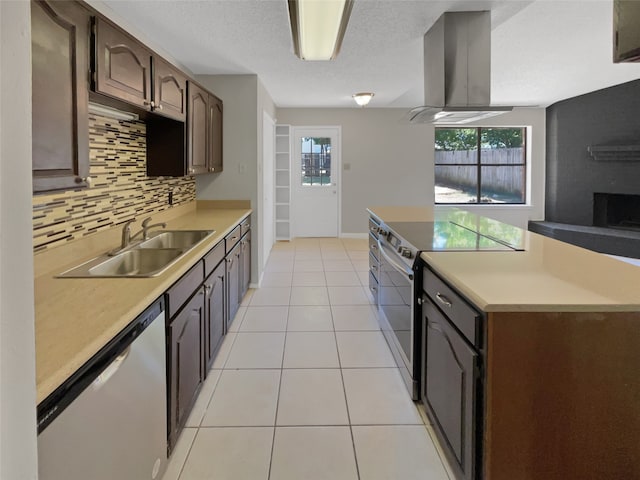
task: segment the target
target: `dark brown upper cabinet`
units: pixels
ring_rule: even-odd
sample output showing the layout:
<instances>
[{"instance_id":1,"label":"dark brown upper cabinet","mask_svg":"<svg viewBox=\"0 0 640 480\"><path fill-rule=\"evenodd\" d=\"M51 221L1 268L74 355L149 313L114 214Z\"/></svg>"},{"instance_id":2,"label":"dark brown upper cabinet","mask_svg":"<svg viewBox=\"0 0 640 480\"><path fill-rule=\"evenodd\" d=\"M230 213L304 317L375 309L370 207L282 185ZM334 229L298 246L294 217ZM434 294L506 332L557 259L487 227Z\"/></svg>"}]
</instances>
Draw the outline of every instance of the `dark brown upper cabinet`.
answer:
<instances>
[{"instance_id":1,"label":"dark brown upper cabinet","mask_svg":"<svg viewBox=\"0 0 640 480\"><path fill-rule=\"evenodd\" d=\"M187 145L187 174L191 175L204 173L208 172L208 154L207 150L208 136L208 100L209 96L208 92L192 82L188 83L188 110L187 133L188 138Z\"/></svg>"},{"instance_id":2,"label":"dark brown upper cabinet","mask_svg":"<svg viewBox=\"0 0 640 480\"><path fill-rule=\"evenodd\" d=\"M223 171L223 141L222 137L223 131L223 102L218 98L210 94L209 97L209 115L208 122L209 120L208 131L209 135L208 142L208 153L209 159L208 171L217 173Z\"/></svg>"},{"instance_id":3,"label":"dark brown upper cabinet","mask_svg":"<svg viewBox=\"0 0 640 480\"><path fill-rule=\"evenodd\" d=\"M153 72L153 111L161 115L181 121L186 121L187 103L187 78L183 73L164 60L157 56L153 56L152 60Z\"/></svg>"},{"instance_id":4,"label":"dark brown upper cabinet","mask_svg":"<svg viewBox=\"0 0 640 480\"><path fill-rule=\"evenodd\" d=\"M152 102L151 91L151 51L133 37L104 19L100 17L95 17L94 32L95 50L93 83L91 87L94 91L137 106L147 110L151 109Z\"/></svg>"},{"instance_id":5,"label":"dark brown upper cabinet","mask_svg":"<svg viewBox=\"0 0 640 480\"><path fill-rule=\"evenodd\" d=\"M33 191L37 192L84 187L88 185L89 165L89 140L87 119L89 55L89 43L90 13L77 2L53 2L40 0L31 2L32 52L32 153Z\"/></svg>"}]
</instances>

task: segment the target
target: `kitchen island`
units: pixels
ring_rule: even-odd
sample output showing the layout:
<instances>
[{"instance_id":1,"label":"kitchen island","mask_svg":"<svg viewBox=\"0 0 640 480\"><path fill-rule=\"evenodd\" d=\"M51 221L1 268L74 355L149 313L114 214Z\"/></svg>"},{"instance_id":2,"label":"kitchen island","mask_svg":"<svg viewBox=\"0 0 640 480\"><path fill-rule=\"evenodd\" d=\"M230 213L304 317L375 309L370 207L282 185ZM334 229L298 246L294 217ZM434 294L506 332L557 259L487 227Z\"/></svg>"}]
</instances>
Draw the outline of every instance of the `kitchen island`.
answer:
<instances>
[{"instance_id":1,"label":"kitchen island","mask_svg":"<svg viewBox=\"0 0 640 480\"><path fill-rule=\"evenodd\" d=\"M429 208L371 207L368 213L379 222L452 222L522 249L515 251L424 251L420 256L424 272L423 293L418 291L413 300L421 302L423 341L422 399L442 445L460 478L503 480L640 478L640 340L640 269L606 256L460 210L436 212ZM456 394L464 386L424 379L440 366L429 366L429 353L448 351L446 342L430 344L428 335L437 336L438 321L452 327L442 335L448 340L457 335L449 351L475 351L478 358L477 384L469 386L475 410L472 418L454 410L463 420L457 433L449 419L439 418L437 400L429 402L428 385L446 385ZM477 315L478 336L470 338L456 321L453 309L458 298ZM474 370L465 371L463 357L453 354L450 365L459 370L461 382ZM466 445L461 439L470 429L478 435ZM466 464L464 457L474 446L475 456ZM455 394L444 399L455 405ZM460 409L469 407L460 399Z\"/></svg>"}]
</instances>

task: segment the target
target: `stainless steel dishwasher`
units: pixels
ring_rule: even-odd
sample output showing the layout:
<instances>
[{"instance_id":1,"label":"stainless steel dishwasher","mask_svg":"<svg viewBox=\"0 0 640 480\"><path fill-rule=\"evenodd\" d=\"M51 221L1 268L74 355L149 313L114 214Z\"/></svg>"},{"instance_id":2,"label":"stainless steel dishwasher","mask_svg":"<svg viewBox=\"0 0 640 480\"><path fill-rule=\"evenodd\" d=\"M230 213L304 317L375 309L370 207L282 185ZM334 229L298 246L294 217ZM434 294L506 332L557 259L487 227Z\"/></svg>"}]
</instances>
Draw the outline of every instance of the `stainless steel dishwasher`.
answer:
<instances>
[{"instance_id":1,"label":"stainless steel dishwasher","mask_svg":"<svg viewBox=\"0 0 640 480\"><path fill-rule=\"evenodd\" d=\"M165 336L164 300L160 299L128 326L66 382L38 406L38 455L40 480L134 480L159 479L164 471L167 459Z\"/></svg>"}]
</instances>

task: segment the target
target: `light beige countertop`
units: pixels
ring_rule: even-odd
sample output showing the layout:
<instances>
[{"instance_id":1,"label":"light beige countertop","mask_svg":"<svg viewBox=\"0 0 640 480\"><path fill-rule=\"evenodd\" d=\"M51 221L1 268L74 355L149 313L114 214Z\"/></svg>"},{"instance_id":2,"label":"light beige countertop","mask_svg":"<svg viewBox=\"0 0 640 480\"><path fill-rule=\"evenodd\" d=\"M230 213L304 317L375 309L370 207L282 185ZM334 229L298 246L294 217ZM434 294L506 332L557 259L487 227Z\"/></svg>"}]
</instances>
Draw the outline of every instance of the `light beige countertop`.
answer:
<instances>
[{"instance_id":1,"label":"light beige countertop","mask_svg":"<svg viewBox=\"0 0 640 480\"><path fill-rule=\"evenodd\" d=\"M35 255L35 329L37 401L41 402L160 296L242 220L252 212L247 208L211 208L211 202L193 202L185 206L176 208L174 212L154 215L153 221L167 221L167 229L181 230L196 229L216 230L214 234L199 244L163 273L154 278L54 278L57 274L84 261L101 254L118 245L119 229L102 236L102 240L88 239L86 243L81 240L53 249L45 254Z\"/></svg>"},{"instance_id":2,"label":"light beige countertop","mask_svg":"<svg viewBox=\"0 0 640 480\"><path fill-rule=\"evenodd\" d=\"M403 207L371 207L368 212L386 222L419 221L450 221L524 249L524 251L430 251L421 253L421 258L479 308L488 312L593 312L640 311L640 267L588 250L471 213L459 210L434 213L432 208L409 207L402 213Z\"/></svg>"}]
</instances>

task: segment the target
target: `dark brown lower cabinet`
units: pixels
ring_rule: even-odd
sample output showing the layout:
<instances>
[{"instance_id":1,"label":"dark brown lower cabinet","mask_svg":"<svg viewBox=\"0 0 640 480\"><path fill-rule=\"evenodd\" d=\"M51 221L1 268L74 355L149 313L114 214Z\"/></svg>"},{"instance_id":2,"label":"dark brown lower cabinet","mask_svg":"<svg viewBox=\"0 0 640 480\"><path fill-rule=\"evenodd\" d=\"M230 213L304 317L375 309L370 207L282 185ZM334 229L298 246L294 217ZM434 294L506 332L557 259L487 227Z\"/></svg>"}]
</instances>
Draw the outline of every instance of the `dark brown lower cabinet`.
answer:
<instances>
[{"instance_id":1,"label":"dark brown lower cabinet","mask_svg":"<svg viewBox=\"0 0 640 480\"><path fill-rule=\"evenodd\" d=\"M227 331L233 321L239 307L240 301L239 293L240 261L240 242L227 254L226 263L227 285Z\"/></svg>"},{"instance_id":2,"label":"dark brown lower cabinet","mask_svg":"<svg viewBox=\"0 0 640 480\"><path fill-rule=\"evenodd\" d=\"M202 357L201 340L205 325L205 288L201 286L177 315L170 322L168 327L167 350L169 370L168 375L169 394L168 403L169 412L168 435L168 452L172 450L177 440L178 435L186 420L200 388L204 377Z\"/></svg>"},{"instance_id":3,"label":"dark brown lower cabinet","mask_svg":"<svg viewBox=\"0 0 640 480\"><path fill-rule=\"evenodd\" d=\"M422 305L423 317L423 348L425 360L423 378L423 402L429 415L433 421L438 435L448 448L447 452L453 466L459 468L459 477L468 480L476 480L476 465L478 423L482 413L477 410L479 393L477 387L479 354L467 344L465 340L425 294Z\"/></svg>"},{"instance_id":4,"label":"dark brown lower cabinet","mask_svg":"<svg viewBox=\"0 0 640 480\"><path fill-rule=\"evenodd\" d=\"M240 241L240 262L241 268L239 292L239 301L241 302L247 292L248 291L251 279L251 231L248 231L242 238Z\"/></svg>"},{"instance_id":5,"label":"dark brown lower cabinet","mask_svg":"<svg viewBox=\"0 0 640 480\"><path fill-rule=\"evenodd\" d=\"M207 293L205 332L203 340L204 359L205 367L204 372L207 373L214 361L216 354L223 339L225 331L225 317L224 312L225 302L226 276L225 263L221 262L204 282L204 286Z\"/></svg>"}]
</instances>

